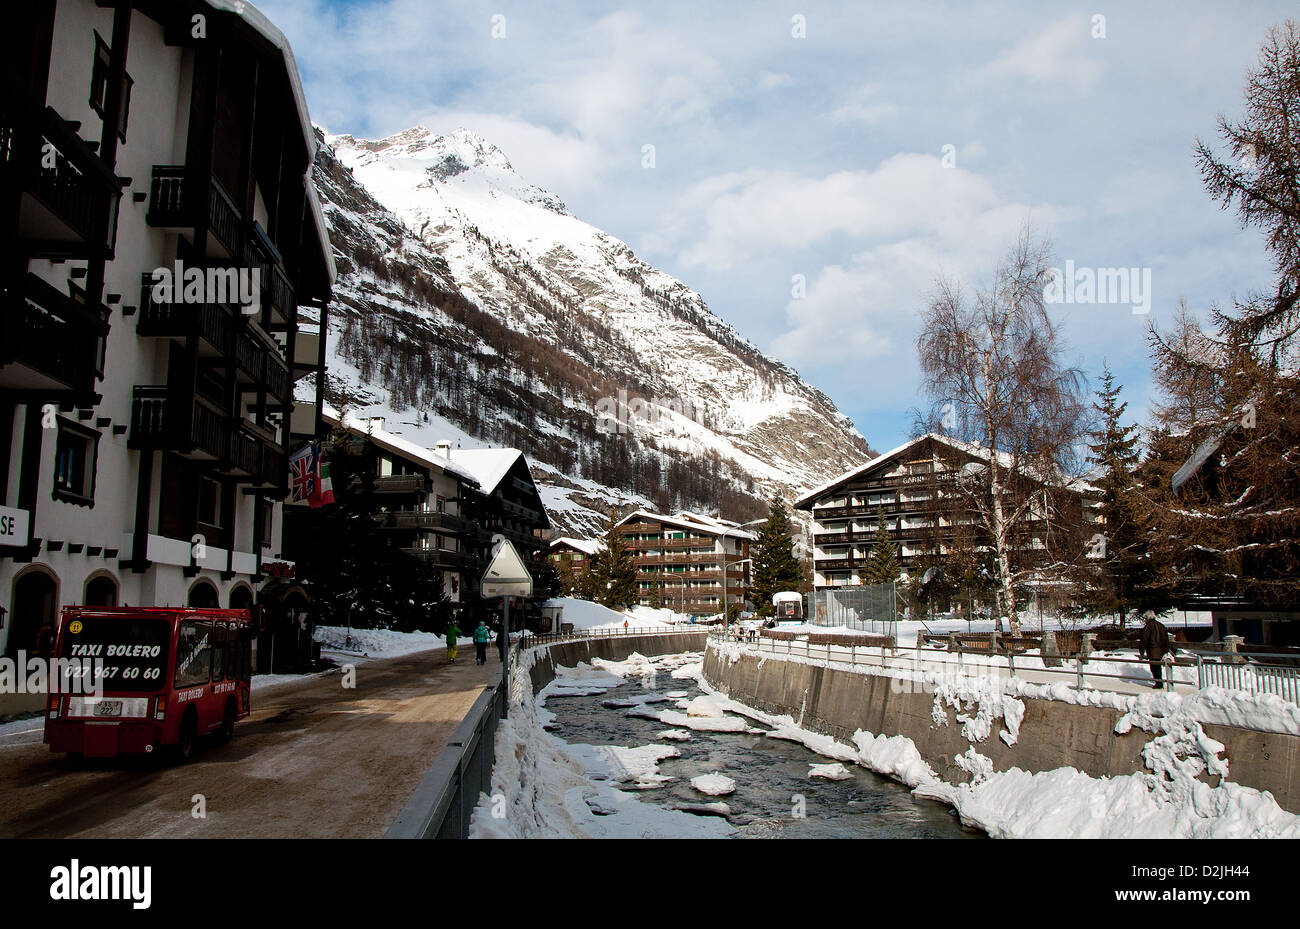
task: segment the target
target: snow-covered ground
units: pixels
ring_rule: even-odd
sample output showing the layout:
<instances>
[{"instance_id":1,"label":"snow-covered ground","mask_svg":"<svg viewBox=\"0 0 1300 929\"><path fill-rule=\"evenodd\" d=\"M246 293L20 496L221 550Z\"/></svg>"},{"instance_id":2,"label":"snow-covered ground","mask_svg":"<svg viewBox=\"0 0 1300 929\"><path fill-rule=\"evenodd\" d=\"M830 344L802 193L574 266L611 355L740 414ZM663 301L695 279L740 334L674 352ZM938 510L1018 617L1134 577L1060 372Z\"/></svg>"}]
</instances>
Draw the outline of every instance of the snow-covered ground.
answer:
<instances>
[{"instance_id":1,"label":"snow-covered ground","mask_svg":"<svg viewBox=\"0 0 1300 929\"><path fill-rule=\"evenodd\" d=\"M626 623L628 629L658 630L689 622L689 617L666 609L653 609L642 606L635 606L624 612L613 610L596 603L576 598L563 597L546 600L545 607L563 607L561 622L573 625L575 631L621 631Z\"/></svg>"}]
</instances>

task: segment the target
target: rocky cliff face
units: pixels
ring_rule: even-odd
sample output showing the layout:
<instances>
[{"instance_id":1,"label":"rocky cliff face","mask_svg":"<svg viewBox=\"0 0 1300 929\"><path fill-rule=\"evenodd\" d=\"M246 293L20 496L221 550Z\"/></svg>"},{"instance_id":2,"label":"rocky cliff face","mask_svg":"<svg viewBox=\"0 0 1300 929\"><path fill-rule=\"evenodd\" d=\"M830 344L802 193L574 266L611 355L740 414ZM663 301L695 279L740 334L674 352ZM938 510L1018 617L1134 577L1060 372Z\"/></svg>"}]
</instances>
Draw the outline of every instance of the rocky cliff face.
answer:
<instances>
[{"instance_id":1,"label":"rocky cliff face","mask_svg":"<svg viewBox=\"0 0 1300 929\"><path fill-rule=\"evenodd\" d=\"M359 415L385 416L387 427L429 447L444 437L465 446L514 445L536 462L554 521L569 533L594 532L602 506L627 501L663 509L701 507L748 519L765 511L756 501L774 490L810 487L867 459L867 443L828 398L714 316L697 293L638 258L626 244L570 215L561 198L518 177L503 151L465 129L441 136L417 126L378 142L331 136L317 159L315 178L331 228L340 273L329 321L330 393Z\"/></svg>"}]
</instances>

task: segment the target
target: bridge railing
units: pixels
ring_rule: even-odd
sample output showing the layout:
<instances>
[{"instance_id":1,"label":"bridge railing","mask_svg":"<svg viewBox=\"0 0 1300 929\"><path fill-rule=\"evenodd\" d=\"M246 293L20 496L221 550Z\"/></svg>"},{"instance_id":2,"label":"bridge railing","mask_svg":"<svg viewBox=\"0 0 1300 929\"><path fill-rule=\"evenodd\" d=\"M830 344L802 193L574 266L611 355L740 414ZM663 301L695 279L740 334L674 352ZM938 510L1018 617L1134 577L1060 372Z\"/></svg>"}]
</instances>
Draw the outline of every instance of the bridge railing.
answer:
<instances>
[{"instance_id":1,"label":"bridge railing","mask_svg":"<svg viewBox=\"0 0 1300 929\"><path fill-rule=\"evenodd\" d=\"M518 640L521 649L558 642L598 638L612 638L636 636L677 634L686 633L704 633L708 627L692 624L682 624L678 626L629 627L625 629L620 627L612 628L596 628L567 632L534 634L525 632Z\"/></svg>"}]
</instances>

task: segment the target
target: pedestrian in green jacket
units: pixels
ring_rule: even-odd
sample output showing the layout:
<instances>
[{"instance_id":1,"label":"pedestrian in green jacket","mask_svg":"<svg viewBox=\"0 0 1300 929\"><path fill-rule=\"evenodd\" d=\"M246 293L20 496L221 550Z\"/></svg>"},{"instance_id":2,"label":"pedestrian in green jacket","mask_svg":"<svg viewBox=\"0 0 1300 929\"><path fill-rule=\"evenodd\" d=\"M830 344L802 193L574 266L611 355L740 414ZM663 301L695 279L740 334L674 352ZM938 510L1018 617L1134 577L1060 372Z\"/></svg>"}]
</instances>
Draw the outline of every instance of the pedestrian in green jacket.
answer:
<instances>
[{"instance_id":1,"label":"pedestrian in green jacket","mask_svg":"<svg viewBox=\"0 0 1300 929\"><path fill-rule=\"evenodd\" d=\"M454 620L449 622L444 632L447 656L450 663L454 663L457 652L457 637L462 634Z\"/></svg>"},{"instance_id":2,"label":"pedestrian in green jacket","mask_svg":"<svg viewBox=\"0 0 1300 929\"><path fill-rule=\"evenodd\" d=\"M473 639L476 649L476 658L477 664L482 665L486 663L486 652L487 646L490 640L490 631L484 622L481 619L473 633Z\"/></svg>"}]
</instances>

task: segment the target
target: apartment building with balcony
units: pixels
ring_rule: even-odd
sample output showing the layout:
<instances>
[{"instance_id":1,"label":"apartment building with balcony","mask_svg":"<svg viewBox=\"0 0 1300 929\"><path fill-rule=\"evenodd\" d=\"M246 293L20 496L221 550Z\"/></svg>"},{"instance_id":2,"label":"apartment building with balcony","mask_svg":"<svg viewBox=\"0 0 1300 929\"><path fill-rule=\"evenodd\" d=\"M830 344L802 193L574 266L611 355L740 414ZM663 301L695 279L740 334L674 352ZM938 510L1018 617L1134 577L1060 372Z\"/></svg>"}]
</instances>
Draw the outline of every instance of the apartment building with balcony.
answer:
<instances>
[{"instance_id":1,"label":"apartment building with balcony","mask_svg":"<svg viewBox=\"0 0 1300 929\"><path fill-rule=\"evenodd\" d=\"M724 604L742 603L750 581L749 549L756 536L735 522L688 512L666 515L637 510L619 521L617 527L637 566L637 580L641 604L649 606L656 592L663 605L682 613L709 615L723 612Z\"/></svg>"},{"instance_id":2,"label":"apartment building with balcony","mask_svg":"<svg viewBox=\"0 0 1300 929\"><path fill-rule=\"evenodd\" d=\"M882 522L905 576L915 569L947 564L957 548L987 552L990 548L964 495L953 492L952 483L987 465L990 450L937 434L927 434L904 444L806 494L795 502L795 508L811 514L814 584L817 589L861 584ZM1041 481L1022 471L1013 479L1035 489L1028 515L1014 541L1019 557L1030 561L1067 536L1077 539L1096 516L1087 485L1079 480ZM1013 463L1007 454L996 452L1000 466L1010 469Z\"/></svg>"},{"instance_id":3,"label":"apartment building with balcony","mask_svg":"<svg viewBox=\"0 0 1300 929\"><path fill-rule=\"evenodd\" d=\"M578 581L590 570L592 562L603 548L602 540L580 539L569 537L560 537L551 541L547 549L546 557L563 577L562 569L566 568L574 581Z\"/></svg>"},{"instance_id":4,"label":"apartment building with balcony","mask_svg":"<svg viewBox=\"0 0 1300 929\"><path fill-rule=\"evenodd\" d=\"M489 562L495 540L499 537L510 540L535 578L545 559L551 523L524 453L517 449L453 449L450 442L439 442L434 451L471 476L478 484L477 489L466 494L464 512L474 528L467 540L467 548L475 557L474 563L479 573L475 576L472 594L477 597L478 581Z\"/></svg>"},{"instance_id":5,"label":"apartment building with balcony","mask_svg":"<svg viewBox=\"0 0 1300 929\"><path fill-rule=\"evenodd\" d=\"M289 451L319 431L318 416L290 423L295 383L324 370L320 332L333 281L332 248L308 173L317 149L293 56L283 35L252 6L220 0L33 0L7 9L0 116L0 437L0 455L6 462L0 501L14 531L0 535L0 648L9 653L30 647L38 629L68 603L252 606L274 574L281 593L292 570L281 555L281 520ZM162 268L177 278L171 291L155 289Z\"/></svg>"},{"instance_id":6,"label":"apartment building with balcony","mask_svg":"<svg viewBox=\"0 0 1300 929\"><path fill-rule=\"evenodd\" d=\"M362 418L342 414L326 404L322 416L326 436L322 443L322 454L327 460L342 453L372 469L365 491L371 495L369 506L383 543L373 554L376 573L399 571L417 561L433 567L441 574L445 593L452 602L460 602L468 589L476 587L481 569L478 556L476 526L464 515L472 505L468 498L479 494L478 481L468 472L441 455L387 430L383 418ZM291 557L305 546L313 545L309 505L302 501L285 507L286 550ZM361 491L335 479L334 490L336 500Z\"/></svg>"}]
</instances>

